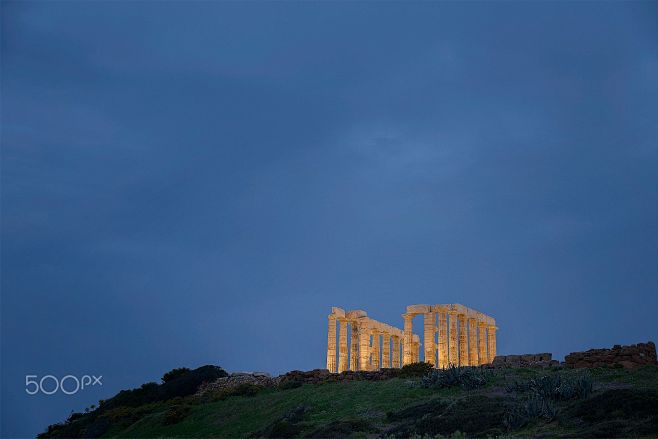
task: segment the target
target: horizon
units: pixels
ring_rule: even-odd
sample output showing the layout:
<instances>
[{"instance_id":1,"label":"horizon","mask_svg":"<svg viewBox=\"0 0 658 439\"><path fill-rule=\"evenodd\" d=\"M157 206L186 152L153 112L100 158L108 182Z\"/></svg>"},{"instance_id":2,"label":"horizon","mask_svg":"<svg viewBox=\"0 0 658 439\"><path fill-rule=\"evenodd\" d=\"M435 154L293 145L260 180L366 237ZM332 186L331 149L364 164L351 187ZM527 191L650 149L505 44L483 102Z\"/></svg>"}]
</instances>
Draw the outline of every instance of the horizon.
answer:
<instances>
[{"instance_id":1,"label":"horizon","mask_svg":"<svg viewBox=\"0 0 658 439\"><path fill-rule=\"evenodd\" d=\"M326 3L2 2L2 147L1 204L2 437L32 437L69 414L177 368L215 364L229 371L266 371L273 374L326 367L327 317L333 307L364 310L373 318L399 328L408 303L460 303L496 318L499 355L551 352L559 360L571 352L658 340L658 123L658 2ZM56 376L103 375L103 384L74 394L27 395L25 375Z\"/></svg>"}]
</instances>

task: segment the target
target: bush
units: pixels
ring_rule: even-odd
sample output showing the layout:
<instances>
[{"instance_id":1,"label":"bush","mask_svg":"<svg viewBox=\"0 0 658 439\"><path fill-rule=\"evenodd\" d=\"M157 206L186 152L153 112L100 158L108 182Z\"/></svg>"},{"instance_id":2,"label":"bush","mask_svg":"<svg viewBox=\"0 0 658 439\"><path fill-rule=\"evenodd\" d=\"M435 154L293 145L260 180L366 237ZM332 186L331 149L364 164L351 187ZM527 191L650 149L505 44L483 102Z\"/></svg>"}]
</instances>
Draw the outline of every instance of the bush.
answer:
<instances>
[{"instance_id":1,"label":"bush","mask_svg":"<svg viewBox=\"0 0 658 439\"><path fill-rule=\"evenodd\" d=\"M545 376L523 382L516 382L506 388L508 393L516 392L521 393L528 392L542 399L548 399L556 401L563 400L581 399L585 398L591 394L593 387L593 381L590 375L586 373L574 378L565 378L559 374L551 376Z\"/></svg>"},{"instance_id":2,"label":"bush","mask_svg":"<svg viewBox=\"0 0 658 439\"><path fill-rule=\"evenodd\" d=\"M242 383L230 391L231 396L255 396L264 387L249 383Z\"/></svg>"},{"instance_id":3,"label":"bush","mask_svg":"<svg viewBox=\"0 0 658 439\"><path fill-rule=\"evenodd\" d=\"M172 425L176 424L180 422L189 414L190 408L185 406L174 406L169 409L165 414L163 422L164 425Z\"/></svg>"},{"instance_id":4,"label":"bush","mask_svg":"<svg viewBox=\"0 0 658 439\"><path fill-rule=\"evenodd\" d=\"M398 376L402 378L419 377L423 377L429 373L433 370L433 366L431 363L421 362L416 362L405 365L401 368Z\"/></svg>"},{"instance_id":5,"label":"bush","mask_svg":"<svg viewBox=\"0 0 658 439\"><path fill-rule=\"evenodd\" d=\"M484 373L476 369L468 367L459 367L451 366L446 369L434 369L424 376L422 382L422 386L428 388L442 388L458 386L464 389L469 390L484 386L487 382L487 378Z\"/></svg>"},{"instance_id":6,"label":"bush","mask_svg":"<svg viewBox=\"0 0 658 439\"><path fill-rule=\"evenodd\" d=\"M557 413L550 401L536 396L532 396L523 403L515 406L507 413L503 422L508 430L515 430L524 427L535 420L543 418L548 421L555 419Z\"/></svg>"},{"instance_id":7,"label":"bush","mask_svg":"<svg viewBox=\"0 0 658 439\"><path fill-rule=\"evenodd\" d=\"M189 370L191 369L184 367L180 368L175 368L168 372L164 374L162 378L161 379L163 383L165 383L177 378L191 371Z\"/></svg>"},{"instance_id":8,"label":"bush","mask_svg":"<svg viewBox=\"0 0 658 439\"><path fill-rule=\"evenodd\" d=\"M176 397L194 394L202 383L215 381L216 379L228 376L228 373L221 368L216 366L209 365L200 367L181 375L174 379L161 385L161 395L162 401Z\"/></svg>"},{"instance_id":9,"label":"bush","mask_svg":"<svg viewBox=\"0 0 658 439\"><path fill-rule=\"evenodd\" d=\"M66 423L69 424L83 417L84 415L83 413L77 412L71 412L71 413L68 418L67 417Z\"/></svg>"}]
</instances>

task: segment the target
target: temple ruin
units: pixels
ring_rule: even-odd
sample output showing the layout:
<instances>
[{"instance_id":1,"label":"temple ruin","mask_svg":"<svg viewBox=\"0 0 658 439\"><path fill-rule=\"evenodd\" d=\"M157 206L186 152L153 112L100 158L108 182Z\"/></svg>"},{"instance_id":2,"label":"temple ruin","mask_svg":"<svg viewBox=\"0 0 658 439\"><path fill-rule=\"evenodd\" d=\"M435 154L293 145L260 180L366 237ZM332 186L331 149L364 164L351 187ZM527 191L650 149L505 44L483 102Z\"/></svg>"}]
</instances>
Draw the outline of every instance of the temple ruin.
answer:
<instances>
[{"instance_id":1,"label":"temple ruin","mask_svg":"<svg viewBox=\"0 0 658 439\"><path fill-rule=\"evenodd\" d=\"M496 355L496 322L492 317L459 304L440 304L436 305L410 305L402 315L404 324L402 329L371 319L364 310L347 311L333 306L328 321L327 369L334 374L346 371L370 371L385 368L399 368L407 364L421 361L421 349L420 337L413 333L413 318L418 315L423 315L423 361L428 362L438 368L444 368L450 366L475 366L492 363Z\"/></svg>"}]
</instances>

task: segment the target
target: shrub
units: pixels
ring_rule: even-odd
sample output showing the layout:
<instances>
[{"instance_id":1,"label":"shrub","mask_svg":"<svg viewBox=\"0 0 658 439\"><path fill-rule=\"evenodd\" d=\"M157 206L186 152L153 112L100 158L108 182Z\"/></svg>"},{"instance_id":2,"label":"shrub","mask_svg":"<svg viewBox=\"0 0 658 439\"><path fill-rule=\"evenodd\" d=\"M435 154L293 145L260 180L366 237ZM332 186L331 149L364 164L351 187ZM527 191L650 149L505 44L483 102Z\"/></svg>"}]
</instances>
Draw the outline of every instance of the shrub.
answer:
<instances>
[{"instance_id":1,"label":"shrub","mask_svg":"<svg viewBox=\"0 0 658 439\"><path fill-rule=\"evenodd\" d=\"M183 406L174 406L169 409L165 414L163 421L163 425L171 425L176 424L180 422L188 415L190 410L189 407Z\"/></svg>"},{"instance_id":2,"label":"shrub","mask_svg":"<svg viewBox=\"0 0 658 439\"><path fill-rule=\"evenodd\" d=\"M244 383L239 385L230 391L230 396L255 396L264 387L249 383Z\"/></svg>"},{"instance_id":3,"label":"shrub","mask_svg":"<svg viewBox=\"0 0 658 439\"><path fill-rule=\"evenodd\" d=\"M398 376L402 378L418 377L422 377L426 375L433 370L433 366L431 363L421 362L406 364L402 367Z\"/></svg>"},{"instance_id":4,"label":"shrub","mask_svg":"<svg viewBox=\"0 0 658 439\"><path fill-rule=\"evenodd\" d=\"M592 391L593 385L593 381L590 375L586 373L574 378L565 378L559 374L551 376L545 376L523 382L516 382L506 387L508 393L516 392L521 393L528 392L540 398L553 400L557 401L562 400L569 400L586 398Z\"/></svg>"},{"instance_id":5,"label":"shrub","mask_svg":"<svg viewBox=\"0 0 658 439\"><path fill-rule=\"evenodd\" d=\"M85 415L82 413L78 412L74 412L72 411L66 421L67 424L69 424L83 417Z\"/></svg>"},{"instance_id":6,"label":"shrub","mask_svg":"<svg viewBox=\"0 0 658 439\"><path fill-rule=\"evenodd\" d=\"M467 390L474 389L483 386L487 383L487 376L482 372L473 368L451 366L446 369L434 369L424 376L422 382L422 386L428 388L442 388L458 386Z\"/></svg>"},{"instance_id":7,"label":"shrub","mask_svg":"<svg viewBox=\"0 0 658 439\"><path fill-rule=\"evenodd\" d=\"M177 378L191 371L189 370L191 369L184 367L180 368L175 368L170 371L166 373L165 373L161 379L163 383L165 383Z\"/></svg>"},{"instance_id":8,"label":"shrub","mask_svg":"<svg viewBox=\"0 0 658 439\"><path fill-rule=\"evenodd\" d=\"M147 383L136 389L120 391L116 396L108 400L103 403L103 410L109 410L123 406L138 406L155 402L168 400L178 397L182 397L194 394L202 383L209 382L229 375L221 367L208 365L183 373L178 373L178 376L170 378L162 384L158 384L154 382Z\"/></svg>"},{"instance_id":9,"label":"shrub","mask_svg":"<svg viewBox=\"0 0 658 439\"><path fill-rule=\"evenodd\" d=\"M503 421L503 423L508 430L515 430L521 428L538 419L542 418L548 421L555 419L557 413L556 410L550 401L536 396L532 396L523 403L518 404L508 411Z\"/></svg>"},{"instance_id":10,"label":"shrub","mask_svg":"<svg viewBox=\"0 0 658 439\"><path fill-rule=\"evenodd\" d=\"M229 375L221 367L208 365L184 372L185 368L174 369L163 376L163 384L152 382L143 384L140 388L121 391L112 398L100 401L96 410L83 414L73 414L68 421L50 426L47 431L39 434L40 438L56 436L61 437L99 437L112 427L116 427L118 423L132 423L149 413L161 402L173 400L172 404L177 406L176 399L194 394L202 383L212 381Z\"/></svg>"}]
</instances>

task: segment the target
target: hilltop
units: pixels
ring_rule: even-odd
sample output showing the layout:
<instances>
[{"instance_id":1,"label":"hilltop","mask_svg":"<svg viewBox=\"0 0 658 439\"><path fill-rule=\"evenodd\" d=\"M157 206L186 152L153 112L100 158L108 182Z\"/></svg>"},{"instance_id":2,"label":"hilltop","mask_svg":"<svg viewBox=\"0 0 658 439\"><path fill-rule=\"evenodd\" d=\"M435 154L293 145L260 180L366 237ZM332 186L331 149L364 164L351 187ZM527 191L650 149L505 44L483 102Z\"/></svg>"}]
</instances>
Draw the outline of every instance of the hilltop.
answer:
<instances>
[{"instance_id":1,"label":"hilltop","mask_svg":"<svg viewBox=\"0 0 658 439\"><path fill-rule=\"evenodd\" d=\"M52 426L38 437L336 437L407 437L414 436L443 437L658 437L658 365L648 365L632 369L618 367L571 369L560 365L540 368L522 367L489 368L485 367L452 368L445 371L430 370L425 363L416 363L400 369L389 369L376 372L346 372L342 374L330 374L326 371L292 372L275 378L263 374L229 374L218 366L205 366L194 370L176 369L165 375L162 384L148 383L137 389L123 391L86 413L73 414L66 422Z\"/></svg>"}]
</instances>

